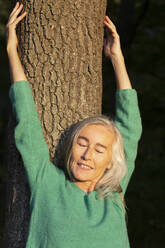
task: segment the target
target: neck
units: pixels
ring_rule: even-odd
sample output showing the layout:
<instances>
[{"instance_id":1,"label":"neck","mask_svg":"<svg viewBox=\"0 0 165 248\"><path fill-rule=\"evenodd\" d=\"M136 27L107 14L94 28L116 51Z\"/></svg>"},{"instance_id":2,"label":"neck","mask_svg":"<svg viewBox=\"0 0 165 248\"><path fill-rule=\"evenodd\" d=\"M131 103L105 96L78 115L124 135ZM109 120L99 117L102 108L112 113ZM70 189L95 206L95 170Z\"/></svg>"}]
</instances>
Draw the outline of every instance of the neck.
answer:
<instances>
[{"instance_id":1,"label":"neck","mask_svg":"<svg viewBox=\"0 0 165 248\"><path fill-rule=\"evenodd\" d=\"M88 194L93 191L94 191L95 187L96 184L92 182L75 182L76 185L82 190Z\"/></svg>"}]
</instances>

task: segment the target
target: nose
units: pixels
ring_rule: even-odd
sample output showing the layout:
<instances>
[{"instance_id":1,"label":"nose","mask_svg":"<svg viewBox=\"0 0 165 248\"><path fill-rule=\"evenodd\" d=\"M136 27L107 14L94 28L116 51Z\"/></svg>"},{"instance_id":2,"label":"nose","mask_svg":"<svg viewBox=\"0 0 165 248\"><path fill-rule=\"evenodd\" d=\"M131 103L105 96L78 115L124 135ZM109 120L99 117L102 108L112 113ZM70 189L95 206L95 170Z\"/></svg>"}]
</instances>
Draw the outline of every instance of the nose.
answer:
<instances>
[{"instance_id":1,"label":"nose","mask_svg":"<svg viewBox=\"0 0 165 248\"><path fill-rule=\"evenodd\" d=\"M90 148L88 147L84 152L82 156L82 159L85 160L91 160L92 156L92 152Z\"/></svg>"}]
</instances>

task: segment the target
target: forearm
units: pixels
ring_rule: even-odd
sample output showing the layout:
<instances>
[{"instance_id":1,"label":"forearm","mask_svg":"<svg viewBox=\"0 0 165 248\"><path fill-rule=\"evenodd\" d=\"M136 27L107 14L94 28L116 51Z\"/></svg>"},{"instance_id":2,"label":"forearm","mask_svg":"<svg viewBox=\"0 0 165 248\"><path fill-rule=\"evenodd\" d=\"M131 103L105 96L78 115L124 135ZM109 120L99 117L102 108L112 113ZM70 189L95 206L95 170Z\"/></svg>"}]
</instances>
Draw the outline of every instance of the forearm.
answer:
<instances>
[{"instance_id":1,"label":"forearm","mask_svg":"<svg viewBox=\"0 0 165 248\"><path fill-rule=\"evenodd\" d=\"M22 157L30 185L33 186L37 179L39 171L43 171L46 165L49 160L49 151L43 135L40 121L36 110L36 106L32 95L32 91L30 85L26 82L20 81L11 86L9 94L13 109L13 113L14 113L16 117L17 123L14 134L16 146ZM43 173L40 174L43 175Z\"/></svg>"},{"instance_id":2,"label":"forearm","mask_svg":"<svg viewBox=\"0 0 165 248\"><path fill-rule=\"evenodd\" d=\"M120 184L123 190L123 193L125 193L126 189L134 168L136 156L137 154L138 142L141 136L142 128L141 119L138 105L138 101L137 94L135 90L128 90L130 89L122 91L117 91L116 96L116 113L115 122L120 131L121 135L122 135L124 148L126 159L127 169L128 169L127 173L121 181Z\"/></svg>"},{"instance_id":3,"label":"forearm","mask_svg":"<svg viewBox=\"0 0 165 248\"><path fill-rule=\"evenodd\" d=\"M7 47L7 51L9 62L10 71L11 83L13 83L19 81L23 81L21 80L27 81L27 79L25 75L24 70L19 57L18 53L17 48L13 49L8 49Z\"/></svg>"},{"instance_id":4,"label":"forearm","mask_svg":"<svg viewBox=\"0 0 165 248\"><path fill-rule=\"evenodd\" d=\"M126 68L124 58L122 54L119 56L118 56L111 58L111 60L114 71L116 79L117 89L121 90L124 89L132 89L132 87Z\"/></svg>"}]
</instances>

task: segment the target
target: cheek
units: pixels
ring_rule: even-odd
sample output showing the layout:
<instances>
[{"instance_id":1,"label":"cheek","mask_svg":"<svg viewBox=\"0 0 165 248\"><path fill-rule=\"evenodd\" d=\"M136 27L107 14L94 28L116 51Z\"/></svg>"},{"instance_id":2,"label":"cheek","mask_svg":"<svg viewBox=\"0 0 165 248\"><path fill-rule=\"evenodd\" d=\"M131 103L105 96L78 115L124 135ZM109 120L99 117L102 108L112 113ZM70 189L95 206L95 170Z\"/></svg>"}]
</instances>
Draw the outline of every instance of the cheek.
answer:
<instances>
[{"instance_id":1,"label":"cheek","mask_svg":"<svg viewBox=\"0 0 165 248\"><path fill-rule=\"evenodd\" d=\"M100 167L100 169L107 169L105 168L109 167L111 158L110 157L109 155L105 155L104 157L97 158L96 164L97 162L98 167Z\"/></svg>"},{"instance_id":2,"label":"cheek","mask_svg":"<svg viewBox=\"0 0 165 248\"><path fill-rule=\"evenodd\" d=\"M105 164L109 164L111 161L112 154L112 150L110 148L105 155L104 159L105 163Z\"/></svg>"},{"instance_id":3,"label":"cheek","mask_svg":"<svg viewBox=\"0 0 165 248\"><path fill-rule=\"evenodd\" d=\"M82 152L81 149L76 146L73 148L72 155L73 160L77 160L78 159L82 156Z\"/></svg>"}]
</instances>

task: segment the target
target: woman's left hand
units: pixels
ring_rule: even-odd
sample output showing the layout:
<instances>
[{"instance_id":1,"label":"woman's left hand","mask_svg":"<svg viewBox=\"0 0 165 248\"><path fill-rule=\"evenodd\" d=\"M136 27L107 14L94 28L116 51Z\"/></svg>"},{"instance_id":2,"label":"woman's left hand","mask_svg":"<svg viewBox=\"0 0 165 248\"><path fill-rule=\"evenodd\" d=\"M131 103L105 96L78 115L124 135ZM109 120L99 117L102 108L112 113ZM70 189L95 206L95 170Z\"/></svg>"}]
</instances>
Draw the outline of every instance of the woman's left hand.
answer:
<instances>
[{"instance_id":1,"label":"woman's left hand","mask_svg":"<svg viewBox=\"0 0 165 248\"><path fill-rule=\"evenodd\" d=\"M105 33L106 31L106 38L104 38L104 50L105 56L110 58L112 61L112 59L117 57L117 58L122 56L122 53L120 43L120 38L118 34L115 26L108 16L105 16L104 22L104 26L106 27Z\"/></svg>"}]
</instances>

